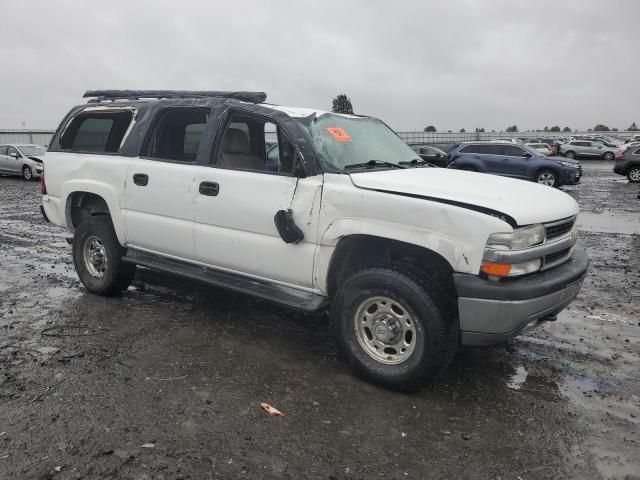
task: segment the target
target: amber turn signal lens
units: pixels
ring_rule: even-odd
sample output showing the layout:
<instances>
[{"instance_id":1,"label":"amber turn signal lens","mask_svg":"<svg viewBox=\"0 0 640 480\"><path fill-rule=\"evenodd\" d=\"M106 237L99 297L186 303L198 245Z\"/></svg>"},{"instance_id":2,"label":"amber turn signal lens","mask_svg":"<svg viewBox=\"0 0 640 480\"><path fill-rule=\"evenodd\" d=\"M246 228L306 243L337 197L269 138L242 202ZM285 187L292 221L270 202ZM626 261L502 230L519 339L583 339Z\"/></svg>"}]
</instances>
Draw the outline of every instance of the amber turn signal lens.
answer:
<instances>
[{"instance_id":1,"label":"amber turn signal lens","mask_svg":"<svg viewBox=\"0 0 640 480\"><path fill-rule=\"evenodd\" d=\"M509 274L511 270L511 264L502 263L486 262L482 262L481 266L481 270L488 275L493 276L501 277L505 277Z\"/></svg>"}]
</instances>

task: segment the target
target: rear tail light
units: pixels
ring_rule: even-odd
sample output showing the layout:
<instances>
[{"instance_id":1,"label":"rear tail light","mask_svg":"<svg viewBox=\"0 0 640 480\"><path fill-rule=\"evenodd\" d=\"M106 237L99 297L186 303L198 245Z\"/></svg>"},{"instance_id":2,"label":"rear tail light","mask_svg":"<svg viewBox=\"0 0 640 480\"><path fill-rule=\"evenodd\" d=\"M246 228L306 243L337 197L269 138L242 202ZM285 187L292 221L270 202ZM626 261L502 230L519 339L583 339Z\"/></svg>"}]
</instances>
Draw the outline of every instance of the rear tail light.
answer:
<instances>
[{"instance_id":1,"label":"rear tail light","mask_svg":"<svg viewBox=\"0 0 640 480\"><path fill-rule=\"evenodd\" d=\"M620 152L616 154L615 157L616 158L624 158L624 153L622 152Z\"/></svg>"},{"instance_id":2,"label":"rear tail light","mask_svg":"<svg viewBox=\"0 0 640 480\"><path fill-rule=\"evenodd\" d=\"M43 195L47 194L46 184L45 179L44 173L43 171L40 177L40 190Z\"/></svg>"}]
</instances>

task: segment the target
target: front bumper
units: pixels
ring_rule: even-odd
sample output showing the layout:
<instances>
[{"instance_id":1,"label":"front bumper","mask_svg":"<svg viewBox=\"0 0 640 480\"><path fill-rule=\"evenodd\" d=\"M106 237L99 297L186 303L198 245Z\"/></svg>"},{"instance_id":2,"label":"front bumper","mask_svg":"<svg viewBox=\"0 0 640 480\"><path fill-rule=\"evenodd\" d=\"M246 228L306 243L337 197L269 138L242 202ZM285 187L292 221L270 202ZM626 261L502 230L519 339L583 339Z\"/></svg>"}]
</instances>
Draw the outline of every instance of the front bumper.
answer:
<instances>
[{"instance_id":1,"label":"front bumper","mask_svg":"<svg viewBox=\"0 0 640 480\"><path fill-rule=\"evenodd\" d=\"M483 279L475 275L465 274L455 274L454 278L458 295L458 309L461 334L461 343L467 345L486 345L496 343L518 335L550 318L562 310L572 302L580 290L588 269L589 261L584 250L575 249L571 259L559 266L545 271L508 281L498 282Z\"/></svg>"}]
</instances>

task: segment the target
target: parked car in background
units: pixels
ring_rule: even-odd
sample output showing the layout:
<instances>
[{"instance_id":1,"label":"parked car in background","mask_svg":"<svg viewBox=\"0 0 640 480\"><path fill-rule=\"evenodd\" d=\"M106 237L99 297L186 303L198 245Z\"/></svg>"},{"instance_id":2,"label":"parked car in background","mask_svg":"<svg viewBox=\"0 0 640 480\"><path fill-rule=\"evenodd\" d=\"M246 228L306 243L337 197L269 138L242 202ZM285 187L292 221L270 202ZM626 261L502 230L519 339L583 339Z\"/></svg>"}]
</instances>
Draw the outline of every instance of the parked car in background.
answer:
<instances>
[{"instance_id":1,"label":"parked car in background","mask_svg":"<svg viewBox=\"0 0 640 480\"><path fill-rule=\"evenodd\" d=\"M441 149L431 146L420 146L416 147L413 147L413 149L420 157L422 159L436 166L444 168L448 167L448 161L449 155Z\"/></svg>"},{"instance_id":2,"label":"parked car in background","mask_svg":"<svg viewBox=\"0 0 640 480\"><path fill-rule=\"evenodd\" d=\"M0 145L0 174L15 175L21 176L28 181L34 178L39 178L43 170L43 158L46 151L45 147L40 145L26 144L8 144Z\"/></svg>"},{"instance_id":3,"label":"parked car in background","mask_svg":"<svg viewBox=\"0 0 640 480\"><path fill-rule=\"evenodd\" d=\"M553 150L551 146L545 143L526 143L525 145L539 152L541 155L546 156L550 156L553 154Z\"/></svg>"},{"instance_id":4,"label":"parked car in background","mask_svg":"<svg viewBox=\"0 0 640 480\"><path fill-rule=\"evenodd\" d=\"M601 158L605 160L613 160L616 154L620 152L619 148L607 147L602 142L587 140L575 140L564 144L560 148L560 153L568 158L574 159L580 157Z\"/></svg>"},{"instance_id":5,"label":"parked car in background","mask_svg":"<svg viewBox=\"0 0 640 480\"><path fill-rule=\"evenodd\" d=\"M616 174L627 176L628 180L633 183L640 182L640 143L635 145L616 155L613 170Z\"/></svg>"},{"instance_id":6,"label":"parked car in background","mask_svg":"<svg viewBox=\"0 0 640 480\"><path fill-rule=\"evenodd\" d=\"M519 139L515 138L497 138L493 141L500 142L516 143L521 143Z\"/></svg>"},{"instance_id":7,"label":"parked car in background","mask_svg":"<svg viewBox=\"0 0 640 480\"><path fill-rule=\"evenodd\" d=\"M464 142L455 147L450 153L448 168L481 172L533 181L544 185L556 187L566 184L578 184L582 176L582 167L578 161L550 158L542 155L537 151L524 145L513 145L495 142Z\"/></svg>"}]
</instances>

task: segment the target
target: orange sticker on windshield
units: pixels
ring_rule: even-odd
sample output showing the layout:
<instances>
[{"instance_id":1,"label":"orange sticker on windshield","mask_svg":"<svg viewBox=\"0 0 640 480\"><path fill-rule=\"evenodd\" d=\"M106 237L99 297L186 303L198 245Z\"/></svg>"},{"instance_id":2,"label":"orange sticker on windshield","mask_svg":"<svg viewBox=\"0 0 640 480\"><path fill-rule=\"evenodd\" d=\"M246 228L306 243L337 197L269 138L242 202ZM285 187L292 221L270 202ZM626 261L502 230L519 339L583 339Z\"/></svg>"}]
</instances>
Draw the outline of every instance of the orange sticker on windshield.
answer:
<instances>
[{"instance_id":1,"label":"orange sticker on windshield","mask_svg":"<svg viewBox=\"0 0 640 480\"><path fill-rule=\"evenodd\" d=\"M329 132L329 133L336 141L341 142L351 142L352 139L348 133L343 129L339 127L329 127L325 129Z\"/></svg>"}]
</instances>

